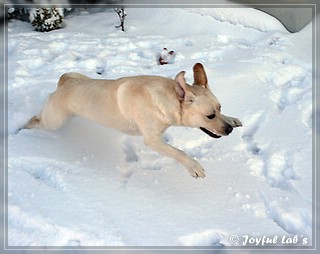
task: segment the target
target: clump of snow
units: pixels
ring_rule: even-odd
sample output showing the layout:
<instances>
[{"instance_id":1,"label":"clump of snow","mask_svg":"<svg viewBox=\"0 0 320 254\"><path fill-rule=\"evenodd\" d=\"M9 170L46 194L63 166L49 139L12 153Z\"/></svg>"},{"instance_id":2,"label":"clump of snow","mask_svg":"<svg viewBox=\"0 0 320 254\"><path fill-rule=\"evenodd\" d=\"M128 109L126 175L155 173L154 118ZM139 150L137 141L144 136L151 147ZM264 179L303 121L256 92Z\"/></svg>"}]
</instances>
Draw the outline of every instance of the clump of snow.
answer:
<instances>
[{"instance_id":1,"label":"clump of snow","mask_svg":"<svg viewBox=\"0 0 320 254\"><path fill-rule=\"evenodd\" d=\"M127 246L241 246L244 237L283 236L305 235L308 246L312 244L312 33L311 25L296 34L287 33L279 22L266 14L253 9L215 9L127 9L126 33L114 28L118 21L112 9L76 12L65 18L65 28L47 33L33 32L31 24L13 20L8 25L8 241L9 246ZM61 129L53 131L35 129L18 131L31 117L40 111L49 94L54 91L59 77L66 72L80 72L91 77L112 79L130 75L159 75L174 78L177 73L185 69L188 83L193 81L192 66L199 61L206 67L210 88L222 103L222 113L240 118L244 127L235 129L230 136L215 141L196 129L177 127L170 128L164 135L167 142L185 151L200 162L206 170L206 178L195 180L174 160L161 156L145 146L141 137L130 137L79 118L73 118ZM158 65L156 60L164 45L176 52L174 64ZM296 245L305 246L300 240Z\"/></svg>"}]
</instances>

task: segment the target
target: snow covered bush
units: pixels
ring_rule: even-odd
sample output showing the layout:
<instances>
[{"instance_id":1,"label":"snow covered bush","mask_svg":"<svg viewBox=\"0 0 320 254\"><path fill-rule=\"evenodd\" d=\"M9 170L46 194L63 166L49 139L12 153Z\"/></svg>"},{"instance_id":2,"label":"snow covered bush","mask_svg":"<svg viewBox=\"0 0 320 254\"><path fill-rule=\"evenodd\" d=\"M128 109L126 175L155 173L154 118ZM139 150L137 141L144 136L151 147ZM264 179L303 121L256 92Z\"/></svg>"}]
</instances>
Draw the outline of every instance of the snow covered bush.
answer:
<instances>
[{"instance_id":1,"label":"snow covered bush","mask_svg":"<svg viewBox=\"0 0 320 254\"><path fill-rule=\"evenodd\" d=\"M62 28L63 24L64 13L63 8L32 8L34 9L30 9L29 14L30 21L36 31L44 32L48 32L53 30Z\"/></svg>"},{"instance_id":2,"label":"snow covered bush","mask_svg":"<svg viewBox=\"0 0 320 254\"><path fill-rule=\"evenodd\" d=\"M26 8L8 8L8 19L16 19L25 21L29 21L29 10Z\"/></svg>"}]
</instances>

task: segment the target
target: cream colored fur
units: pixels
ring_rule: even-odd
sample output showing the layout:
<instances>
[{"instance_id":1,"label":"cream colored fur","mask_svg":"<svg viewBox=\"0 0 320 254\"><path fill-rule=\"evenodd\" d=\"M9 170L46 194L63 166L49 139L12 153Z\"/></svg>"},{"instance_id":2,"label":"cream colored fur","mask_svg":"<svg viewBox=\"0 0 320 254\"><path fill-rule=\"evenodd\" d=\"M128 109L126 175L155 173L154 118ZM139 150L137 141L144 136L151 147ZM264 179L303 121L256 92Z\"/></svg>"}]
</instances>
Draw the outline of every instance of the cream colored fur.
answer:
<instances>
[{"instance_id":1,"label":"cream colored fur","mask_svg":"<svg viewBox=\"0 0 320 254\"><path fill-rule=\"evenodd\" d=\"M184 77L185 72L181 72L173 79L156 76L138 76L122 78L115 80L92 79L78 73L68 73L61 76L56 90L49 98L40 115L32 118L25 128L33 128L56 129L62 126L68 118L74 115L83 117L110 128L115 129L130 135L142 135L147 146L160 153L175 159L187 168L191 175L195 177L205 177L204 170L200 164L182 151L175 148L164 142L161 135L169 126L185 126L202 129L208 134L214 137L229 135L234 127L242 126L238 119L222 115L220 103L208 88L206 73L202 65L198 63L194 67L194 82L192 86L187 84Z\"/></svg>"}]
</instances>

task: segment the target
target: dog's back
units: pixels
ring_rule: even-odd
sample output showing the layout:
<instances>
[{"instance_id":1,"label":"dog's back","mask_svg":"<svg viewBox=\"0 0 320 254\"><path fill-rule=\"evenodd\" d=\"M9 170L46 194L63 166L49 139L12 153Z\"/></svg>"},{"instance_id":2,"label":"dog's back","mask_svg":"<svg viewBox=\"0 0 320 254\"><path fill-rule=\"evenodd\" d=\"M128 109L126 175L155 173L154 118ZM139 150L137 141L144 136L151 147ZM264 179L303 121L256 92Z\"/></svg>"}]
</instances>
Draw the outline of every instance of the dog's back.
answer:
<instances>
[{"instance_id":1,"label":"dog's back","mask_svg":"<svg viewBox=\"0 0 320 254\"><path fill-rule=\"evenodd\" d=\"M153 111L149 115L162 118L168 117L167 122L173 122L177 116L171 113L176 111L171 108L179 108L179 103L176 98L174 85L175 81L171 79L158 76L135 76L122 78L115 80L92 79L79 73L66 73L60 77L56 91L50 96L39 117L32 118L28 123L27 128L40 127L46 129L56 129L62 126L70 116L75 115L83 117L108 127L113 128L128 134L135 135L142 135L137 120L143 118L143 121L153 121L149 117L145 118L144 113L147 111Z\"/></svg>"}]
</instances>

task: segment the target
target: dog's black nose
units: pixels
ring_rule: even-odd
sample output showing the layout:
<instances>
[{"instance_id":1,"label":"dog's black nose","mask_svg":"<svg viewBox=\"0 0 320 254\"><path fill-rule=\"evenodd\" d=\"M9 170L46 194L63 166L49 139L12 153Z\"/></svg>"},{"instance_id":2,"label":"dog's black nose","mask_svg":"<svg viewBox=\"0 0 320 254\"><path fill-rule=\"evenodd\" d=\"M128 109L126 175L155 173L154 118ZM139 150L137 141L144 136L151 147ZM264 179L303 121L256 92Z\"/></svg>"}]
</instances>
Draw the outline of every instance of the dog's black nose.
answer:
<instances>
[{"instance_id":1,"label":"dog's black nose","mask_svg":"<svg viewBox=\"0 0 320 254\"><path fill-rule=\"evenodd\" d=\"M233 127L229 124L227 124L225 128L225 132L227 136L228 135L233 131Z\"/></svg>"}]
</instances>

